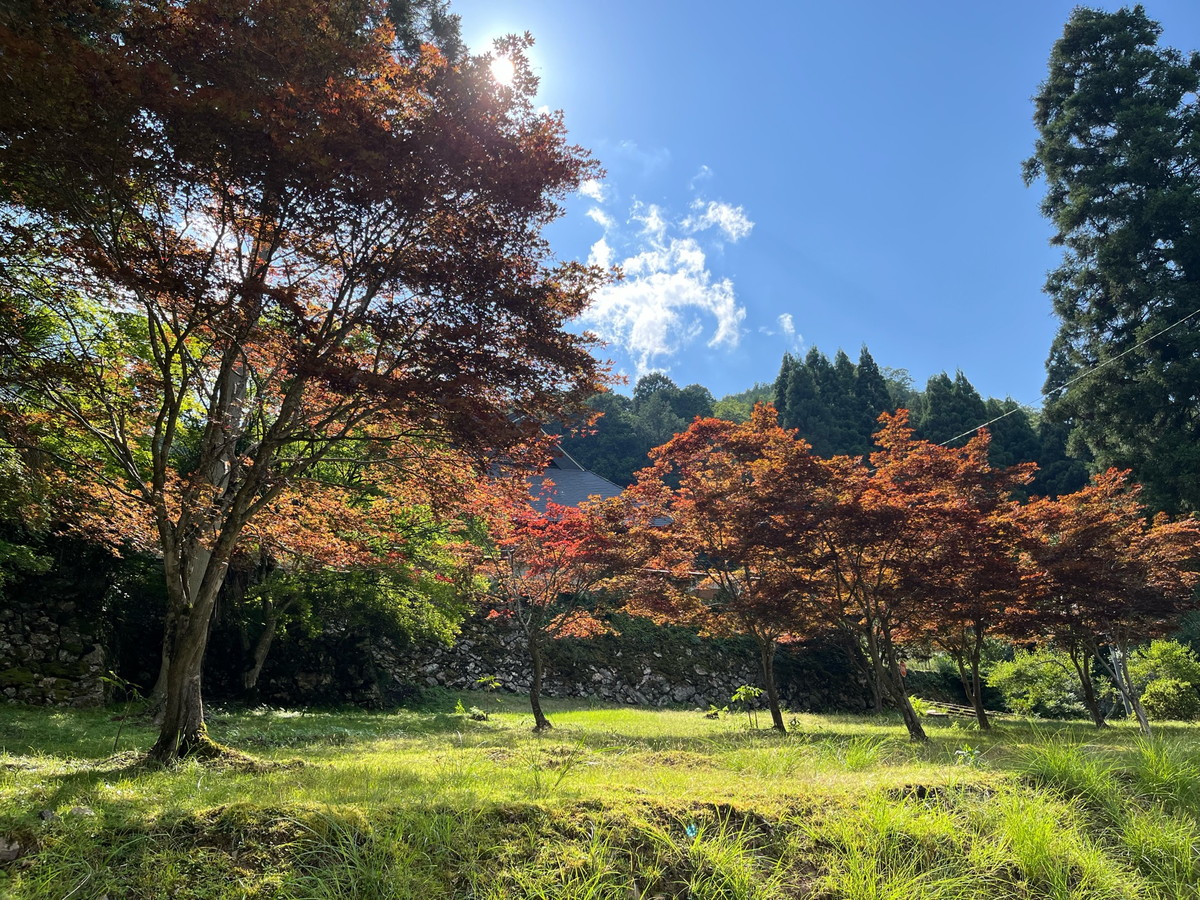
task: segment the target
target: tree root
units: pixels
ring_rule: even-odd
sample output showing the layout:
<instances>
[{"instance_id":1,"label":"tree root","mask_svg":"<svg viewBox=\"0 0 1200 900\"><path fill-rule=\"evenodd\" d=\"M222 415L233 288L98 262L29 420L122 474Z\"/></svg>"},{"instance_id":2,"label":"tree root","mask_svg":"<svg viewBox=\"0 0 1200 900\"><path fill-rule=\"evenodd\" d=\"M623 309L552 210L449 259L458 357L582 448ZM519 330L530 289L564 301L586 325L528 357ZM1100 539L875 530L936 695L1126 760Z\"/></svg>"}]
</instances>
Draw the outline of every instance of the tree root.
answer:
<instances>
[{"instance_id":1,"label":"tree root","mask_svg":"<svg viewBox=\"0 0 1200 900\"><path fill-rule=\"evenodd\" d=\"M151 753L145 756L146 763L150 765L156 764L167 766L184 762L193 761L209 768L226 771L246 772L256 774L304 767L308 764L297 758L286 760L264 760L214 741L205 734L181 743L174 759L166 761L156 760Z\"/></svg>"}]
</instances>

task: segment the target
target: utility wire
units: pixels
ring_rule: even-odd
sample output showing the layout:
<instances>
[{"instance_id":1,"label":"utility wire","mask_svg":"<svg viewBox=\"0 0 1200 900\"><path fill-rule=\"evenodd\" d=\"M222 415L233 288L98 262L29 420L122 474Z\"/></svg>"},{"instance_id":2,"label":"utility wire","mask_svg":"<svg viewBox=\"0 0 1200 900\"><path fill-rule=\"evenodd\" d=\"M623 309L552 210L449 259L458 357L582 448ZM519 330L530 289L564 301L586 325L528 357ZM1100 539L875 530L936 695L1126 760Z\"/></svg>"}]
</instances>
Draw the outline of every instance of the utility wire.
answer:
<instances>
[{"instance_id":1,"label":"utility wire","mask_svg":"<svg viewBox=\"0 0 1200 900\"><path fill-rule=\"evenodd\" d=\"M1158 332L1069 380L1063 384L1047 393L1041 393L1041 399L1047 399L1054 394L1058 393L1120 359L1126 355L1140 348L1200 313L1200 307ZM1023 406L1018 406L1002 414L940 443L939 446L946 446L962 438L970 435L1021 410Z\"/></svg>"}]
</instances>

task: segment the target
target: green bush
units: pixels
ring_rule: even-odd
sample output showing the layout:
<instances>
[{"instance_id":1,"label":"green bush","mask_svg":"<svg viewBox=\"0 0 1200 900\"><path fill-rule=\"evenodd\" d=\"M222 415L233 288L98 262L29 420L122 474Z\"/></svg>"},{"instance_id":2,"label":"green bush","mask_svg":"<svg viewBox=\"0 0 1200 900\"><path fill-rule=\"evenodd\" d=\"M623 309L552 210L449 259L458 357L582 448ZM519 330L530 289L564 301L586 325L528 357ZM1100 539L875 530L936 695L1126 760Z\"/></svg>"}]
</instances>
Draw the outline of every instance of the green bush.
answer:
<instances>
[{"instance_id":1,"label":"green bush","mask_svg":"<svg viewBox=\"0 0 1200 900\"><path fill-rule=\"evenodd\" d=\"M1045 718L1073 718L1087 713L1080 699L1082 690L1077 673L1066 655L1049 649L1040 649L1033 651L1017 651L1012 660L994 663L987 676L987 684L1000 691L1008 708L1017 713Z\"/></svg>"},{"instance_id":2,"label":"green bush","mask_svg":"<svg viewBox=\"0 0 1200 900\"><path fill-rule=\"evenodd\" d=\"M1131 679L1136 686L1143 689L1152 682L1164 679L1174 680L1193 686L1200 686L1200 660L1192 648L1179 642L1168 640L1154 640L1146 647L1138 649L1131 655L1128 665Z\"/></svg>"},{"instance_id":3,"label":"green bush","mask_svg":"<svg viewBox=\"0 0 1200 900\"><path fill-rule=\"evenodd\" d=\"M1141 701L1148 716L1153 719L1190 721L1200 718L1200 694L1193 685L1175 678L1159 678L1150 682L1143 691Z\"/></svg>"}]
</instances>

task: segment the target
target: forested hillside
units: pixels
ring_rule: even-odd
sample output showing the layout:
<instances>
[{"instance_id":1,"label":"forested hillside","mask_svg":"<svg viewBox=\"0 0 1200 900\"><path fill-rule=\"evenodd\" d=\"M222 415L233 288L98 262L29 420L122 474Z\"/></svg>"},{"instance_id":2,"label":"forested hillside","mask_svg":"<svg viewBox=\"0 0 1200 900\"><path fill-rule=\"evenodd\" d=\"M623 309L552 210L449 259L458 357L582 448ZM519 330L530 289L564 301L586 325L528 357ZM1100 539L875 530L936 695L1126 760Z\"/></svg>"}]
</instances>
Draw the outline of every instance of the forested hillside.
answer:
<instances>
[{"instance_id":1,"label":"forested hillside","mask_svg":"<svg viewBox=\"0 0 1200 900\"><path fill-rule=\"evenodd\" d=\"M697 416L712 416L737 422L746 421L756 401L774 403L783 427L795 428L819 456L862 455L871 451L880 413L908 408L919 437L934 442L961 445L985 422L992 436L991 463L1000 467L1035 461L1040 469L1030 492L1052 496L1080 489L1088 478L1085 462L1066 454L1067 425L1057 424L1011 399L983 398L960 370L952 377L944 372L930 378L922 391L915 388L906 370L880 368L864 345L856 364L839 348L832 361L815 346L802 357L786 353L775 381L715 400L707 389L695 383L681 388L663 373L650 373L637 381L631 398L611 391L592 397L590 406L603 415L588 433L563 437L562 445L579 463L622 486L631 483L636 472L648 464L648 452L684 429Z\"/></svg>"}]
</instances>

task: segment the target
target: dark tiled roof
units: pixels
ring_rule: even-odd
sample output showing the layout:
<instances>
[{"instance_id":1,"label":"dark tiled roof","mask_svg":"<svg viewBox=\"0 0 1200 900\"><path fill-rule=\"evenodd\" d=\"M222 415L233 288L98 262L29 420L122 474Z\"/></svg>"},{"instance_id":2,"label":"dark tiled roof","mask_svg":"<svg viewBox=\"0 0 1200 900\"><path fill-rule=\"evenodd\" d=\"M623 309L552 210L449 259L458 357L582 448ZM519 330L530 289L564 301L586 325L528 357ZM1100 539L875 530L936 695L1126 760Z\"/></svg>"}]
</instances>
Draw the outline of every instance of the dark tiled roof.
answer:
<instances>
[{"instance_id":1,"label":"dark tiled roof","mask_svg":"<svg viewBox=\"0 0 1200 900\"><path fill-rule=\"evenodd\" d=\"M560 448L555 448L552 460L545 472L529 479L530 490L535 510L544 511L546 503L552 502L562 506L577 507L592 496L604 498L616 497L623 489L614 483L584 468Z\"/></svg>"}]
</instances>

